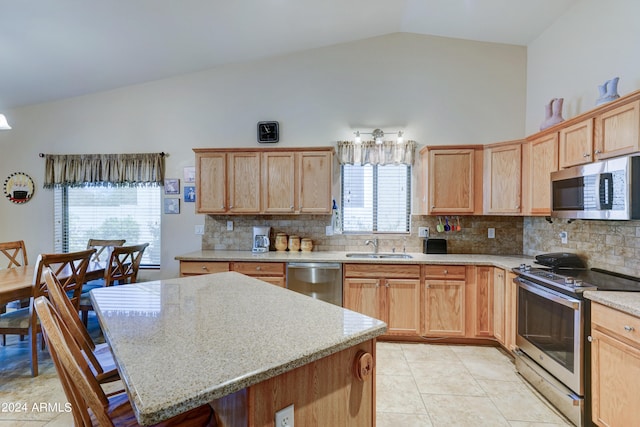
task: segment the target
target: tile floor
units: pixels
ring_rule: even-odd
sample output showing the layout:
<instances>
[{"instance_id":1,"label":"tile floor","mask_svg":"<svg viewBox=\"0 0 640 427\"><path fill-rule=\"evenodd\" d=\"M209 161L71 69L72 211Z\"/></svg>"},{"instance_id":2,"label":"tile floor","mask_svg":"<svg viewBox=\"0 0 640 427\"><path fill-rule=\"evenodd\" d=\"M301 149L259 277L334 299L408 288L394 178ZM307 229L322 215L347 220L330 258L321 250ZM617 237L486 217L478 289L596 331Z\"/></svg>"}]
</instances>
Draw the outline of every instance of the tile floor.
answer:
<instances>
[{"instance_id":1,"label":"tile floor","mask_svg":"<svg viewBox=\"0 0 640 427\"><path fill-rule=\"evenodd\" d=\"M377 346L377 427L447 426L481 426L548 427L569 425L518 376L510 359L497 348L470 346L382 343ZM46 351L40 351L40 376L31 378L28 351L28 340L20 342L16 336L7 336L7 347L0 346L0 427L48 427L69 426L73 424L71 414L63 411L66 400L51 360ZM99 332L93 316L90 322L93 335L99 339ZM21 410L26 406L26 411L18 411L10 405L20 403Z\"/></svg>"}]
</instances>

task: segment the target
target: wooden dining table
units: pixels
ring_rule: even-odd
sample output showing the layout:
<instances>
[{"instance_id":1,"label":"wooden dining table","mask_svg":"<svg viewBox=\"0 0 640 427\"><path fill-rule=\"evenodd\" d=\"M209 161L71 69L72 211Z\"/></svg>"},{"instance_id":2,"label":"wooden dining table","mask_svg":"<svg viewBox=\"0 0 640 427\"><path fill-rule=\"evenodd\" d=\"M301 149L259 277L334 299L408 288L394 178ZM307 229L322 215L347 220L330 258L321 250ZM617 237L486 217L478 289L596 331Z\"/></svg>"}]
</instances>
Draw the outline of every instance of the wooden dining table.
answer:
<instances>
[{"instance_id":1,"label":"wooden dining table","mask_svg":"<svg viewBox=\"0 0 640 427\"><path fill-rule=\"evenodd\" d=\"M31 297L33 293L33 282L35 269L35 265L29 265L25 266L15 267L0 270L0 306L8 303L12 301L24 299ZM104 277L105 267L105 262L91 262L89 265L85 277L85 281L89 281L99 279Z\"/></svg>"}]
</instances>

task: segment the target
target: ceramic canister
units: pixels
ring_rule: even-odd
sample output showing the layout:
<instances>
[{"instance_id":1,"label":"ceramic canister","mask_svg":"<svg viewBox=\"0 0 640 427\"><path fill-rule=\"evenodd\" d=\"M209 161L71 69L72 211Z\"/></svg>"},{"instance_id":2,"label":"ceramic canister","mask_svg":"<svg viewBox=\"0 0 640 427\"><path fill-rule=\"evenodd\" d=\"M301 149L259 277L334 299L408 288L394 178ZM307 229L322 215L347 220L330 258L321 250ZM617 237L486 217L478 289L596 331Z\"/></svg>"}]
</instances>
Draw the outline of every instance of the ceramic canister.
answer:
<instances>
[{"instance_id":1,"label":"ceramic canister","mask_svg":"<svg viewBox=\"0 0 640 427\"><path fill-rule=\"evenodd\" d=\"M300 237L296 235L290 235L289 238L288 248L290 252L296 252L300 250Z\"/></svg>"},{"instance_id":2,"label":"ceramic canister","mask_svg":"<svg viewBox=\"0 0 640 427\"><path fill-rule=\"evenodd\" d=\"M302 238L300 248L301 246L301 251L306 252L311 252L313 248L313 243L312 239L308 238Z\"/></svg>"},{"instance_id":3,"label":"ceramic canister","mask_svg":"<svg viewBox=\"0 0 640 427\"><path fill-rule=\"evenodd\" d=\"M280 232L276 234L275 244L274 245L277 251L286 251L287 247L287 235L284 233Z\"/></svg>"}]
</instances>

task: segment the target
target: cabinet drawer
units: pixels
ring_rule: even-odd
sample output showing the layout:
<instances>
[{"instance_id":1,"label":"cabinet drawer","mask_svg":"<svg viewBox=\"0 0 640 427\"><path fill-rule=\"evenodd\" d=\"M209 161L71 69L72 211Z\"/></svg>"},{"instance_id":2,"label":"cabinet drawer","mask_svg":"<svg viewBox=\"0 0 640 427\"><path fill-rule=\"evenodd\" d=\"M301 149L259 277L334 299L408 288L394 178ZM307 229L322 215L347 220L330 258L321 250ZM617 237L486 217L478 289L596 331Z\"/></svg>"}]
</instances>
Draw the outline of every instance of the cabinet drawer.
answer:
<instances>
[{"instance_id":1,"label":"cabinet drawer","mask_svg":"<svg viewBox=\"0 0 640 427\"><path fill-rule=\"evenodd\" d=\"M233 262L233 270L240 273L251 276L278 275L285 275L285 263L255 262Z\"/></svg>"},{"instance_id":2,"label":"cabinet drawer","mask_svg":"<svg viewBox=\"0 0 640 427\"><path fill-rule=\"evenodd\" d=\"M429 279L432 278L455 279L460 279L464 280L466 277L466 266L462 265L426 265L422 267L424 268L425 278Z\"/></svg>"},{"instance_id":3,"label":"cabinet drawer","mask_svg":"<svg viewBox=\"0 0 640 427\"><path fill-rule=\"evenodd\" d=\"M591 311L593 328L601 331L605 330L612 335L618 338L640 345L640 319L631 315L597 303L593 303Z\"/></svg>"},{"instance_id":4,"label":"cabinet drawer","mask_svg":"<svg viewBox=\"0 0 640 427\"><path fill-rule=\"evenodd\" d=\"M230 271L228 262L199 261L180 261L180 272L183 276L187 275L191 275L208 274L213 273Z\"/></svg>"},{"instance_id":5,"label":"cabinet drawer","mask_svg":"<svg viewBox=\"0 0 640 427\"><path fill-rule=\"evenodd\" d=\"M411 264L407 265L399 264L381 265L369 264L363 263L365 264L344 264L344 273L345 277L362 278L420 278L420 266Z\"/></svg>"}]
</instances>

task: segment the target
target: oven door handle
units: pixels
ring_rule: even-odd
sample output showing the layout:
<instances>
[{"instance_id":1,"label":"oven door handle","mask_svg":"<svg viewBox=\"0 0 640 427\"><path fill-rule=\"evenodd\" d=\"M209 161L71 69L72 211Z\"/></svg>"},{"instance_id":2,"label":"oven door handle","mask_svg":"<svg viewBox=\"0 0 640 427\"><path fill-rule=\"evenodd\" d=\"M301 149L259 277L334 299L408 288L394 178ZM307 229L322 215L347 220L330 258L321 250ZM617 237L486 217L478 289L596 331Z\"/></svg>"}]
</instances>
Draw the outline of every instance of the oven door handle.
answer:
<instances>
[{"instance_id":1,"label":"oven door handle","mask_svg":"<svg viewBox=\"0 0 640 427\"><path fill-rule=\"evenodd\" d=\"M562 305L573 309L574 310L579 310L581 303L581 301L570 297L566 295L561 295L554 292L546 289L543 287L518 277L519 278L513 279L518 281L519 286L528 291Z\"/></svg>"}]
</instances>

